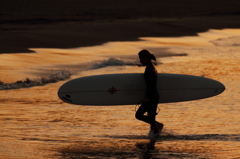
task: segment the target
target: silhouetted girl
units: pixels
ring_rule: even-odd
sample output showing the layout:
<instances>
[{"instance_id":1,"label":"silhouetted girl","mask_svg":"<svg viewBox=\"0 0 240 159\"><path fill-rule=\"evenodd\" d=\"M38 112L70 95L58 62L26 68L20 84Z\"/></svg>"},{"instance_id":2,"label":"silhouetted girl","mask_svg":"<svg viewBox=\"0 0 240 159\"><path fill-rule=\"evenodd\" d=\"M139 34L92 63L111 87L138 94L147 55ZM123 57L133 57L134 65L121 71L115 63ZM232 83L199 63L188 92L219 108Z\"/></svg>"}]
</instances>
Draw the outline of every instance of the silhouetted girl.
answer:
<instances>
[{"instance_id":1,"label":"silhouetted girl","mask_svg":"<svg viewBox=\"0 0 240 159\"><path fill-rule=\"evenodd\" d=\"M140 61L146 68L144 73L144 77L146 85L146 90L145 97L141 105L138 109L136 113L136 118L140 120L150 124L150 128L149 137L153 138L159 136L162 130L163 126L163 124L156 121L155 118L157 113L156 113L159 100L159 94L157 88L157 71L153 64L152 65L152 60L156 60L155 56L148 51L147 50L143 50L138 53ZM146 113L147 111L147 115L143 115Z\"/></svg>"}]
</instances>

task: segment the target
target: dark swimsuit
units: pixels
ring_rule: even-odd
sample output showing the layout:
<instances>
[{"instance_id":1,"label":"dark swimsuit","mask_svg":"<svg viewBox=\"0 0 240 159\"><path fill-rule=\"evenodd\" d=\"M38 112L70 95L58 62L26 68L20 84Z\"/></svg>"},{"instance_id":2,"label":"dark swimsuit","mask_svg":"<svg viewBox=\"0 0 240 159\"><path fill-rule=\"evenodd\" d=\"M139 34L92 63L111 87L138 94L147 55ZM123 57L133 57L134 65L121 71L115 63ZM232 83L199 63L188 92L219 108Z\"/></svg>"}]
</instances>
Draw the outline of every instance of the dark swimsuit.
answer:
<instances>
[{"instance_id":1,"label":"dark swimsuit","mask_svg":"<svg viewBox=\"0 0 240 159\"><path fill-rule=\"evenodd\" d=\"M155 68L152 63L148 63L144 73L144 77L146 85L146 89L145 98L149 98L147 99L152 100L158 101L159 99L159 95L157 89L157 74L158 74L156 69Z\"/></svg>"},{"instance_id":2,"label":"dark swimsuit","mask_svg":"<svg viewBox=\"0 0 240 159\"><path fill-rule=\"evenodd\" d=\"M149 63L148 63L144 73L144 77L146 85L146 89L145 98L149 98L147 102L143 102L139 108L136 113L136 118L145 122L149 123L152 126L150 127L154 127L156 126L156 122L155 120L156 114L159 98L159 94L157 90L157 71L151 62ZM148 113L147 116L143 114L146 112Z\"/></svg>"}]
</instances>

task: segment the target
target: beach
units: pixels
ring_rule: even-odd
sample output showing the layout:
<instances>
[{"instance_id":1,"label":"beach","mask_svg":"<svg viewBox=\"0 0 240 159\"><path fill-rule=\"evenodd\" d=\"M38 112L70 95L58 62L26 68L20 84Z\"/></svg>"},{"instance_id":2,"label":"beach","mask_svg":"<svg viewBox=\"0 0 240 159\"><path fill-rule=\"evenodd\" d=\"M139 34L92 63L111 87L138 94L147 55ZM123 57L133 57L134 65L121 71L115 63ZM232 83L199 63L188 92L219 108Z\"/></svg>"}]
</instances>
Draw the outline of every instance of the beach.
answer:
<instances>
[{"instance_id":1,"label":"beach","mask_svg":"<svg viewBox=\"0 0 240 159\"><path fill-rule=\"evenodd\" d=\"M172 9L165 9L170 5L166 2L160 5L157 1L153 1L150 10L140 12L148 3L142 2L134 11L135 1L129 3L117 1L115 5L106 0L101 5L95 1L95 5L91 6L89 1L82 1L84 5L80 9L78 1L54 1L49 5L45 2L33 4L29 0L25 0L20 5L13 1L6 1L1 5L0 70L0 159L41 158L65 159L96 158L168 158L172 159L179 158L208 158L212 159L225 158L239 158L240 136L240 115L239 101L240 71L239 65L240 55L240 25L238 11L238 4L234 1L226 2L222 1L215 5L211 2L199 1L181 6L178 1L171 5ZM149 125L135 119L135 105L111 106L91 106L73 105L65 103L58 98L57 93L60 86L71 79L94 75L122 73L143 73L145 68L140 66L137 54L141 49L147 49L157 57L156 67L159 73L187 74L214 79L224 84L226 89L223 93L217 96L201 100L173 103L159 104L160 111L157 116L157 120L165 124L164 129L159 139L148 139ZM86 6L96 8L91 13L87 12ZM12 2L12 7L6 8ZM54 8L57 3L59 7ZM28 10L23 8L28 6ZM35 8L40 5L40 9Z\"/></svg>"}]
</instances>

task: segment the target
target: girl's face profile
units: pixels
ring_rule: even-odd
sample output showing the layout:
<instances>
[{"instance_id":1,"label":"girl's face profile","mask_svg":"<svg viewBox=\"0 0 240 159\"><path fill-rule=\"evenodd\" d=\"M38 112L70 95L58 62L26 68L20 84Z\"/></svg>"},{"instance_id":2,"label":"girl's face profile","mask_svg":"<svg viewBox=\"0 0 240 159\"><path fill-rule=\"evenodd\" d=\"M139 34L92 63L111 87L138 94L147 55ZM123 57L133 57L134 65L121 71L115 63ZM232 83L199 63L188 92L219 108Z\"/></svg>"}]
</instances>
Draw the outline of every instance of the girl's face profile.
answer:
<instances>
[{"instance_id":1,"label":"girl's face profile","mask_svg":"<svg viewBox=\"0 0 240 159\"><path fill-rule=\"evenodd\" d=\"M146 65L148 61L148 59L141 56L139 56L140 61L142 65Z\"/></svg>"}]
</instances>

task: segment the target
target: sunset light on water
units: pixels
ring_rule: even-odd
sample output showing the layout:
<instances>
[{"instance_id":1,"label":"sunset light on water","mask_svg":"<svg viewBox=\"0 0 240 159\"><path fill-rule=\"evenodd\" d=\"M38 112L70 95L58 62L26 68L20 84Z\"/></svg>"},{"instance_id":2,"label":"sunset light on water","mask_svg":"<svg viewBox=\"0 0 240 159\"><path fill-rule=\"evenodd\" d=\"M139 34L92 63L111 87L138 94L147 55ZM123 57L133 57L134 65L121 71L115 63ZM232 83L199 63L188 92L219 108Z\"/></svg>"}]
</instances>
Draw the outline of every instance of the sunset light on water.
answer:
<instances>
[{"instance_id":1,"label":"sunset light on water","mask_svg":"<svg viewBox=\"0 0 240 159\"><path fill-rule=\"evenodd\" d=\"M240 157L239 149L240 145L240 110L239 106L240 84L240 70L239 66L240 56L240 29L212 29L206 32L202 32L195 36L173 37L140 37L141 41L111 42L96 46L67 49L53 48L28 48L36 53L0 54L0 71L1 77L0 81L8 84L0 85L0 119L1 129L0 134L1 142L0 157L5 158L52 158L71 158L92 157L99 158L104 157L143 158L147 156L151 158L235 158ZM125 73L144 73L144 67L140 67L137 54L142 49L147 49L156 55L158 63L156 67L159 73L165 73L186 74L211 78L219 81L225 85L226 91L215 97L195 101L164 104L159 104L160 112L157 116L157 120L162 122L165 126L162 137L156 140L151 140L146 137L150 126L135 119L135 105L123 106L105 106L101 107L91 106L79 106L67 104L58 99L57 92L62 84L71 79L87 76L104 74ZM55 83L42 84L42 86L28 87L28 85L15 85L15 89L11 89L11 84L28 78L33 81L37 81L41 78L56 78ZM69 75L64 79L65 74ZM62 76L62 80L57 77Z\"/></svg>"}]
</instances>

